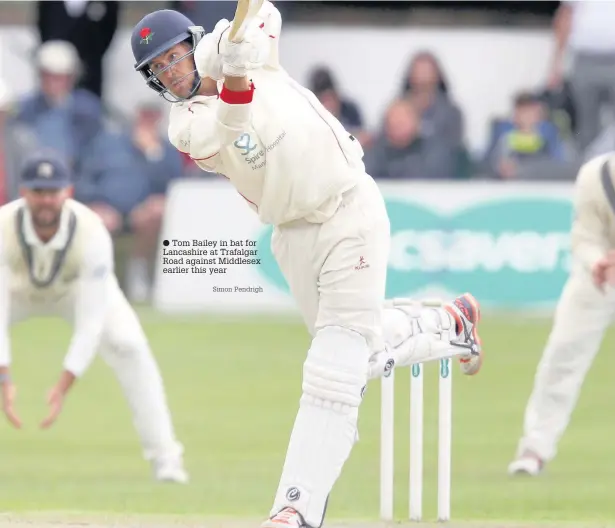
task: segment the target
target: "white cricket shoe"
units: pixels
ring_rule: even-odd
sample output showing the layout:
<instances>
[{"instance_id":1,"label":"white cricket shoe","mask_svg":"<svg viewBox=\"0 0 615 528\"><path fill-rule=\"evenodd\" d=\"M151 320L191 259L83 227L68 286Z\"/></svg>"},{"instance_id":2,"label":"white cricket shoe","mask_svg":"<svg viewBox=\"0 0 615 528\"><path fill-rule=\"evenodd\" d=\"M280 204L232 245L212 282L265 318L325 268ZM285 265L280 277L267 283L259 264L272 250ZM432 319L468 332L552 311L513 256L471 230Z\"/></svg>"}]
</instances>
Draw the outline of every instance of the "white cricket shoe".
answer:
<instances>
[{"instance_id":1,"label":"white cricket shoe","mask_svg":"<svg viewBox=\"0 0 615 528\"><path fill-rule=\"evenodd\" d=\"M264 522L261 526L261 528L309 528L305 523L301 515L293 509L287 507L282 510L272 518Z\"/></svg>"},{"instance_id":2,"label":"white cricket shoe","mask_svg":"<svg viewBox=\"0 0 615 528\"><path fill-rule=\"evenodd\" d=\"M508 475L518 475L537 476L542 472L544 465L543 461L535 455L529 453L523 455L512 462L508 467Z\"/></svg>"},{"instance_id":3,"label":"white cricket shoe","mask_svg":"<svg viewBox=\"0 0 615 528\"><path fill-rule=\"evenodd\" d=\"M456 298L451 304L446 305L445 309L450 313L456 323L459 336L457 340L451 342L451 344L468 349L468 353L463 355L459 356L459 364L464 375L474 375L478 373L483 363L483 352L481 340L478 334L478 324L481 318L480 305L470 293L466 293Z\"/></svg>"},{"instance_id":4,"label":"white cricket shoe","mask_svg":"<svg viewBox=\"0 0 615 528\"><path fill-rule=\"evenodd\" d=\"M188 483L189 479L189 475L184 468L181 459L173 458L174 459L161 458L153 461L153 467L155 479L162 482L170 482L184 484Z\"/></svg>"}]
</instances>

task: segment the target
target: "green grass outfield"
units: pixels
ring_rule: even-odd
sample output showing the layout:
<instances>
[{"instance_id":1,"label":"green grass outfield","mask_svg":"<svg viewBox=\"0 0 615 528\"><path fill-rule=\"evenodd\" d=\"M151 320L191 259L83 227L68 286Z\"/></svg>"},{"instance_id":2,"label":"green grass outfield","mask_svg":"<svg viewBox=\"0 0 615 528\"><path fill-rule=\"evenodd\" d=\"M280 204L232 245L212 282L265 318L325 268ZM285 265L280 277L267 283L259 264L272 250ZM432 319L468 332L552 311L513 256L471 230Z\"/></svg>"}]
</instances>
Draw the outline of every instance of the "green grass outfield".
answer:
<instances>
[{"instance_id":1,"label":"green grass outfield","mask_svg":"<svg viewBox=\"0 0 615 528\"><path fill-rule=\"evenodd\" d=\"M301 367L309 342L301 324L274 322L263 317L229 323L201 317L171 318L141 310L143 323L163 372L178 434L186 446L186 463L193 479L188 486L160 485L151 480L149 467L143 460L127 407L112 373L99 358L72 394L57 425L43 433L37 426L47 411L44 399L48 388L55 382L71 331L62 321L44 320L29 321L13 329L14 376L19 389L17 405L26 428L17 432L0 420L0 511L29 516L34 512L76 512L87 517L142 515L195 522L211 517L263 519L269 509L278 480L301 389ZM518 526L510 521L533 527L547 521L571 521L584 528L615 523L615 353L615 335L609 334L585 384L582 396L557 458L542 477L534 479L511 479L505 474L520 432L523 412L532 383L535 369L551 324L549 320L526 320L486 317L482 332L487 354L483 370L476 378L465 378L454 370L452 516L454 521L488 521L490 526ZM373 382L366 395L360 419L360 439L331 498L328 520L347 519L377 520L379 508L379 382ZM409 370L397 370L395 518L401 520L407 515L409 430ZM435 518L436 477L437 369L426 369L425 519ZM219 527L237 525L214 522Z\"/></svg>"}]
</instances>

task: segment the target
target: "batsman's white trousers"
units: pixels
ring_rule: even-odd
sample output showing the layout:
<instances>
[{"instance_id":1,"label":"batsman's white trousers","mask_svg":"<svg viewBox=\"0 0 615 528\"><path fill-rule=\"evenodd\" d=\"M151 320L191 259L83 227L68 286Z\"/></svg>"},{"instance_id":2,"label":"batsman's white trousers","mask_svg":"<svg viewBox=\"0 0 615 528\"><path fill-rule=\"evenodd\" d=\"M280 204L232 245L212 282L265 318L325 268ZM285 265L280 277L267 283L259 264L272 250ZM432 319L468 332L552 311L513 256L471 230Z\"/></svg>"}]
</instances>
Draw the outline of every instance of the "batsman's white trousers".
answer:
<instances>
[{"instance_id":1,"label":"batsman's white trousers","mask_svg":"<svg viewBox=\"0 0 615 528\"><path fill-rule=\"evenodd\" d=\"M133 423L140 438L146 460L180 457L183 451L182 445L176 440L161 375L138 318L119 287L115 277L111 277L108 284L110 300L101 340L99 352L104 361L113 369L132 412ZM34 317L60 317L72 325L74 314L74 298L69 294L57 302L47 304L38 300L12 296L11 301L11 325Z\"/></svg>"},{"instance_id":2,"label":"batsman's white trousers","mask_svg":"<svg viewBox=\"0 0 615 528\"><path fill-rule=\"evenodd\" d=\"M606 328L612 322L615 311L615 291L601 292L593 285L590 274L578 266L566 283L556 309L553 326L545 350L537 368L534 387L525 413L523 437L519 443L517 456L520 456L525 450L529 450L545 461L553 459L557 452L557 446L568 425L586 375L599 349Z\"/></svg>"},{"instance_id":3,"label":"batsman's white trousers","mask_svg":"<svg viewBox=\"0 0 615 528\"><path fill-rule=\"evenodd\" d=\"M339 209L331 219L322 224L313 224L300 220L275 228L272 237L272 251L295 299L308 329L312 337L320 329L329 326L340 326L357 332L365 337L372 351L376 352L384 349L383 330L382 332L387 266L390 243L390 225L383 197L375 181L366 175L355 188L347 192Z\"/></svg>"},{"instance_id":4,"label":"batsman's white trousers","mask_svg":"<svg viewBox=\"0 0 615 528\"><path fill-rule=\"evenodd\" d=\"M390 226L383 198L375 182L363 172L361 182L346 194L333 217L321 225L298 221L275 228L272 238L272 250L287 281L313 339L304 366L302 389L303 393L291 435L282 473L270 515L275 515L285 507L291 506L302 515L307 525L317 527L322 525L329 495L358 437L357 425L358 409L367 382L368 362L371 354L384 350L383 321L386 275L390 238Z\"/></svg>"}]
</instances>

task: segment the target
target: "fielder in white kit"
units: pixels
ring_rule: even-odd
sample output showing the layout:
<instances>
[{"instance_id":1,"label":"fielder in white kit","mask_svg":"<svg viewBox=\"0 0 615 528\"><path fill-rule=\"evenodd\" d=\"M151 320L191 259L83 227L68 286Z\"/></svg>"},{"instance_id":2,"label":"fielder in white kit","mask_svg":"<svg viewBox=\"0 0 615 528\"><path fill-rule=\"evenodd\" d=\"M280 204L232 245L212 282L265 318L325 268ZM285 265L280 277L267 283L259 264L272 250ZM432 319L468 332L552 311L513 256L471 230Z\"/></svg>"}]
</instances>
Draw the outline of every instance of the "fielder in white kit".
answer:
<instances>
[{"instance_id":1,"label":"fielder in white kit","mask_svg":"<svg viewBox=\"0 0 615 528\"><path fill-rule=\"evenodd\" d=\"M591 159L579 170L574 191L574 217L571 233L572 267L555 312L553 327L535 376L535 384L525 412L523 436L519 442L515 459L508 467L509 474L538 475L547 463L556 456L557 446L569 423L584 380L600 347L606 328L612 323L615 315L615 190L613 180L615 173L615 155L611 153Z\"/></svg>"},{"instance_id":2,"label":"fielder in white kit","mask_svg":"<svg viewBox=\"0 0 615 528\"><path fill-rule=\"evenodd\" d=\"M11 355L9 329L12 324L34 317L46 316L63 318L73 325L74 331L58 382L48 394L49 413L41 425L44 429L51 426L59 416L64 400L76 381L84 375L100 347L100 355L114 371L132 412L134 425L140 438L145 458L151 462L155 478L161 481L185 483L189 477L183 467L182 445L176 440L160 373L136 314L121 291L114 273L112 239L97 214L71 199L72 188L70 170L54 153L43 152L27 160L21 176L21 198L0 207L0 381L4 414L16 428L22 427L15 406L15 386L10 374Z\"/></svg>"},{"instance_id":3,"label":"fielder in white kit","mask_svg":"<svg viewBox=\"0 0 615 528\"><path fill-rule=\"evenodd\" d=\"M131 42L137 69L152 88L172 103L168 137L179 150L190 155L203 170L220 173L229 179L265 224L273 225L272 249L313 338L304 366L302 394L274 504L262 528L317 528L323 524L328 497L357 438L358 411L368 380L388 374L393 367L458 355L464 374L476 374L482 362L482 351L476 328L480 315L479 306L469 293L450 303L430 308L409 300L392 301L385 307L385 287L390 234L390 226L383 198L374 180L365 173L360 145L310 92L293 80L278 63L278 46L281 28L281 15L270 2L240 0L234 22L220 21L210 35L176 11L160 10L147 15L134 28Z\"/></svg>"}]
</instances>

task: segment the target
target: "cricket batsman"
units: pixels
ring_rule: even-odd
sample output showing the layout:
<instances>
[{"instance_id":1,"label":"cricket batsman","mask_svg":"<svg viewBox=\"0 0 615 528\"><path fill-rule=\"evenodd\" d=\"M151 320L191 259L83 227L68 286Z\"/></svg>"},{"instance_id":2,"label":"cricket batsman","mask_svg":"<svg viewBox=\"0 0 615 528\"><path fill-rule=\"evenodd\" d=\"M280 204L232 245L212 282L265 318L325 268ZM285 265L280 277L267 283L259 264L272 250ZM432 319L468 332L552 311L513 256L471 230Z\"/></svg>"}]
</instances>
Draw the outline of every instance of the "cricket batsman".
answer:
<instances>
[{"instance_id":1,"label":"cricket batsman","mask_svg":"<svg viewBox=\"0 0 615 528\"><path fill-rule=\"evenodd\" d=\"M482 351L476 327L481 313L475 300L468 293L449 303L421 303L403 299L385 302L385 283L391 230L384 201L374 180L365 172L361 145L319 102L315 96L288 75L277 60L282 21L279 12L269 1L239 0L234 21L220 20L210 35L176 11L160 10L145 16L133 29L132 46L137 69L149 87L171 102L169 138L179 150L190 155L203 170L219 173L229 179L263 223L273 225L272 249L313 339L303 367L302 393L274 503L262 528L317 528L323 524L328 497L358 437L357 426L358 412L368 380L389 374L393 367L458 355L463 373L471 375L480 370Z\"/></svg>"},{"instance_id":2,"label":"cricket batsman","mask_svg":"<svg viewBox=\"0 0 615 528\"><path fill-rule=\"evenodd\" d=\"M49 413L40 426L47 429L55 422L61 411L66 397L91 364L99 348L101 356L114 371L132 412L134 425L140 438L145 458L151 462L155 479L162 481L185 483L189 477L183 468L182 445L176 440L160 373L137 317L119 287L114 273L112 240L102 222L94 212L70 198L72 191L71 173L62 160L53 153L43 152L27 160L21 175L21 198L0 207L0 382L3 410L10 423L18 429L22 424L15 407L16 388L10 374L11 354L8 328L13 324L34 317L61 317L73 325L74 331L59 379L48 395Z\"/></svg>"},{"instance_id":3,"label":"cricket batsman","mask_svg":"<svg viewBox=\"0 0 615 528\"><path fill-rule=\"evenodd\" d=\"M525 412L523 435L518 445L516 458L508 467L509 474L538 475L547 463L555 457L558 444L568 425L579 396L582 384L600 346L605 331L615 315L615 190L614 185L615 157L612 153L594 158L581 167L574 188L574 218L571 230L571 270L555 311L553 326L535 376L534 387Z\"/></svg>"}]
</instances>

